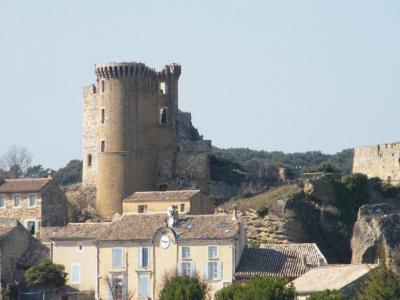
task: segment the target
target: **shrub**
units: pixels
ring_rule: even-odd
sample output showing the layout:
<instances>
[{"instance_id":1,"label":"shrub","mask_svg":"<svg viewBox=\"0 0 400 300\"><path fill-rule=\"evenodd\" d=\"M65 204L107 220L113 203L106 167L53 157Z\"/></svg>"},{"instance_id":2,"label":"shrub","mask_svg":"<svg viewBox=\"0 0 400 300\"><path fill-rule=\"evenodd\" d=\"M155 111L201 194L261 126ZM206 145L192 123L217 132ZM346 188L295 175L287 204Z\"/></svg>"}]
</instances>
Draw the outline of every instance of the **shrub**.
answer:
<instances>
[{"instance_id":1,"label":"shrub","mask_svg":"<svg viewBox=\"0 0 400 300\"><path fill-rule=\"evenodd\" d=\"M383 197L386 198L392 198L396 197L399 193L400 191L400 187L391 185L391 184L386 183L382 183L381 188L381 192Z\"/></svg>"},{"instance_id":2,"label":"shrub","mask_svg":"<svg viewBox=\"0 0 400 300\"><path fill-rule=\"evenodd\" d=\"M160 290L159 300L201 300L205 299L207 292L207 287L205 283L201 282L198 278L194 278L186 276L177 276L175 277L167 278L161 291Z\"/></svg>"},{"instance_id":3,"label":"shrub","mask_svg":"<svg viewBox=\"0 0 400 300\"><path fill-rule=\"evenodd\" d=\"M265 206L265 205L261 205L257 207L256 212L257 216L261 218L262 218L266 215L268 214L268 207Z\"/></svg>"},{"instance_id":4,"label":"shrub","mask_svg":"<svg viewBox=\"0 0 400 300\"><path fill-rule=\"evenodd\" d=\"M291 286L285 287L288 282L285 278L269 277L260 277L258 276L251 279L248 283L240 285L241 284L236 284L222 289L217 292L215 296L215 300L251 300L255 299L260 300L293 300L295 296L295 289Z\"/></svg>"},{"instance_id":5,"label":"shrub","mask_svg":"<svg viewBox=\"0 0 400 300\"><path fill-rule=\"evenodd\" d=\"M11 284L7 284L5 288L2 292L2 299L5 300L17 300L18 298L18 290L16 286L17 285Z\"/></svg>"},{"instance_id":6,"label":"shrub","mask_svg":"<svg viewBox=\"0 0 400 300\"><path fill-rule=\"evenodd\" d=\"M319 292L315 293L313 293L306 299L309 300L344 300L344 297L339 291L335 290L327 290Z\"/></svg>"},{"instance_id":7,"label":"shrub","mask_svg":"<svg viewBox=\"0 0 400 300\"><path fill-rule=\"evenodd\" d=\"M388 269L384 265L380 265L377 270L373 271L369 274L367 279L362 288L359 292L358 299L361 300L375 300L379 299L392 300L396 300L400 299L400 274L395 273Z\"/></svg>"},{"instance_id":8,"label":"shrub","mask_svg":"<svg viewBox=\"0 0 400 300\"><path fill-rule=\"evenodd\" d=\"M43 259L36 265L26 270L24 275L25 281L28 287L59 288L65 286L67 274L63 265L54 264L48 259Z\"/></svg>"}]
</instances>

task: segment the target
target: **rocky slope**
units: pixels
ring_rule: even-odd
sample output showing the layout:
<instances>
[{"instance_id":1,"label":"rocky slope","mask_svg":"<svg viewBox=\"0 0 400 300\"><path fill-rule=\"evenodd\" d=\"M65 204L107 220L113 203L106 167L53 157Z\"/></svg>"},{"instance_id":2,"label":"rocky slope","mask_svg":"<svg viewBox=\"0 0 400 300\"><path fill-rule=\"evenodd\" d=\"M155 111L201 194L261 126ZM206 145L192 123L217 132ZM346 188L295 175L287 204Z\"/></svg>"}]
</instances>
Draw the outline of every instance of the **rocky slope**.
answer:
<instances>
[{"instance_id":1,"label":"rocky slope","mask_svg":"<svg viewBox=\"0 0 400 300\"><path fill-rule=\"evenodd\" d=\"M354 226L353 235L351 240L352 256L352 263L377 263L380 259L384 259L385 263L395 271L399 271L400 261L400 256L399 252L400 246L400 208L394 204L382 203L383 204L364 205L359 210L357 221Z\"/></svg>"}]
</instances>

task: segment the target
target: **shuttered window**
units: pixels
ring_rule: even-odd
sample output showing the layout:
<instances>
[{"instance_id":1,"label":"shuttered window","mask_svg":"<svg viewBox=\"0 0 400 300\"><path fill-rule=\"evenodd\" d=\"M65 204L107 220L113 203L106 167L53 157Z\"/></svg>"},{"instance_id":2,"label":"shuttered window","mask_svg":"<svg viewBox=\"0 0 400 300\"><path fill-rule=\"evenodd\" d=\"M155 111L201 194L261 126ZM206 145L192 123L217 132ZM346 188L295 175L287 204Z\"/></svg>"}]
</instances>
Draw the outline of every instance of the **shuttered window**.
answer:
<instances>
[{"instance_id":1,"label":"shuttered window","mask_svg":"<svg viewBox=\"0 0 400 300\"><path fill-rule=\"evenodd\" d=\"M112 251L112 267L115 268L122 268L123 262L123 249L121 248L113 248Z\"/></svg>"},{"instance_id":2,"label":"shuttered window","mask_svg":"<svg viewBox=\"0 0 400 300\"><path fill-rule=\"evenodd\" d=\"M71 283L74 284L79 284L80 282L80 264L76 263L75 263L71 265Z\"/></svg>"},{"instance_id":3,"label":"shuttered window","mask_svg":"<svg viewBox=\"0 0 400 300\"><path fill-rule=\"evenodd\" d=\"M140 274L139 277L139 285L138 290L139 298L146 298L150 297L149 288L149 275L145 274Z\"/></svg>"}]
</instances>

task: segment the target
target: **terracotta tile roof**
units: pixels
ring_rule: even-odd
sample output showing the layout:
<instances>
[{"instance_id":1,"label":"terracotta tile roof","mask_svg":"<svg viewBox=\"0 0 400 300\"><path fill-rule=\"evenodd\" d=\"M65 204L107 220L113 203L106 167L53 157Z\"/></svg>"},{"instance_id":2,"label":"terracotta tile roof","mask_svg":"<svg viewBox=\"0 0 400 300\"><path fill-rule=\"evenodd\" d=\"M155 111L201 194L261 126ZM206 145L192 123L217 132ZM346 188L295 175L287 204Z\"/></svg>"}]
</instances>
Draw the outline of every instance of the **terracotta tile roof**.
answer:
<instances>
[{"instance_id":1,"label":"terracotta tile roof","mask_svg":"<svg viewBox=\"0 0 400 300\"><path fill-rule=\"evenodd\" d=\"M246 278L258 275L261 276L272 276L292 278L297 278L313 268L317 267L319 263L327 264L327 262L325 258L314 243L304 243L300 244L274 244L268 245L264 248L246 248L243 253L239 264L234 275L238 278Z\"/></svg>"},{"instance_id":2,"label":"terracotta tile roof","mask_svg":"<svg viewBox=\"0 0 400 300\"><path fill-rule=\"evenodd\" d=\"M377 265L365 264L350 264L346 265L331 265L315 268L306 273L292 282L298 294L307 294L320 291L327 289L334 289L339 290L365 275L370 271L377 267Z\"/></svg>"},{"instance_id":3,"label":"terracotta tile roof","mask_svg":"<svg viewBox=\"0 0 400 300\"><path fill-rule=\"evenodd\" d=\"M51 181L51 179L47 178L28 178L24 179L6 179L4 183L0 185L0 193L15 192L13 193L22 192L36 192L40 191L43 187Z\"/></svg>"},{"instance_id":4,"label":"terracotta tile roof","mask_svg":"<svg viewBox=\"0 0 400 300\"><path fill-rule=\"evenodd\" d=\"M72 240L93 239L97 239L106 229L111 223L109 222L101 222L97 223L70 223L63 227L55 228L52 230L47 232L46 238L52 240Z\"/></svg>"},{"instance_id":5,"label":"terracotta tile roof","mask_svg":"<svg viewBox=\"0 0 400 300\"><path fill-rule=\"evenodd\" d=\"M136 192L134 193L125 199L124 198L124 202L133 202L154 201L162 201L181 200L185 200L189 199L193 196L200 192L200 190L175 190L171 191L156 191Z\"/></svg>"},{"instance_id":6,"label":"terracotta tile roof","mask_svg":"<svg viewBox=\"0 0 400 300\"><path fill-rule=\"evenodd\" d=\"M213 215L179 215L179 219L173 228L175 231L179 240L192 239L204 240L211 239L231 239L236 237L238 225L237 221L232 220L231 215L223 214L217 214ZM165 227L165 222L168 216L163 213L156 213L152 214L131 214L123 215L120 220L113 222L100 237L100 240L147 240L153 238L158 229Z\"/></svg>"}]
</instances>

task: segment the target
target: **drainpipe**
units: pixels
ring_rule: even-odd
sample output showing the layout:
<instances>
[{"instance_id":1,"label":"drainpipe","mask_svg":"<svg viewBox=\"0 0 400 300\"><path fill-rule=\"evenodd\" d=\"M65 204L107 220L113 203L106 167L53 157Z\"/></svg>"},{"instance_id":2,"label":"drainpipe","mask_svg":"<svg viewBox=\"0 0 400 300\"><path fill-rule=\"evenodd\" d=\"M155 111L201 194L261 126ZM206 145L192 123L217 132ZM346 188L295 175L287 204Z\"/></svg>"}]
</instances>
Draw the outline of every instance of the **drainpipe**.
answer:
<instances>
[{"instance_id":1,"label":"drainpipe","mask_svg":"<svg viewBox=\"0 0 400 300\"><path fill-rule=\"evenodd\" d=\"M99 282L100 278L99 269L99 246L97 242L94 242L94 243L96 247L96 292L95 299L98 300L100 299L99 294Z\"/></svg>"}]
</instances>

